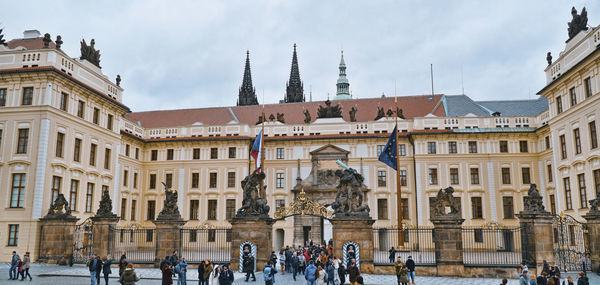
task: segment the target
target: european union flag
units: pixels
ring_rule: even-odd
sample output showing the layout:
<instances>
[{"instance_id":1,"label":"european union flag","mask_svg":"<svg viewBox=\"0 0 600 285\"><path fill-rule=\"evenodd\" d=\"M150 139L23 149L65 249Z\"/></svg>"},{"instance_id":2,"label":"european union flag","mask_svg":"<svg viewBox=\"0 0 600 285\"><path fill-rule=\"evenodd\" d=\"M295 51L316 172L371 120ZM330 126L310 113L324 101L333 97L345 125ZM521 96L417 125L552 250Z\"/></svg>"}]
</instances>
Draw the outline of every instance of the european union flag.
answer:
<instances>
[{"instance_id":1,"label":"european union flag","mask_svg":"<svg viewBox=\"0 0 600 285\"><path fill-rule=\"evenodd\" d=\"M379 160L395 170L397 170L397 149L396 145L397 135L397 128L395 127L385 146L385 147L379 156Z\"/></svg>"}]
</instances>

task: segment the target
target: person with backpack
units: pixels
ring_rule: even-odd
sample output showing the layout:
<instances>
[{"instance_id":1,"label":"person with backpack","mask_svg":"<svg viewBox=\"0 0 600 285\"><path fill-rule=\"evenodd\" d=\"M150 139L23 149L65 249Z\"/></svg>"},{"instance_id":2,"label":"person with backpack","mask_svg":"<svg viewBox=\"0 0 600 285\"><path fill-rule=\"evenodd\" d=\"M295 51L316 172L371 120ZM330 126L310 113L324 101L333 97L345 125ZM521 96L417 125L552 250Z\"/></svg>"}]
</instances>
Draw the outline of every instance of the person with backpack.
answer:
<instances>
[{"instance_id":1,"label":"person with backpack","mask_svg":"<svg viewBox=\"0 0 600 285\"><path fill-rule=\"evenodd\" d=\"M265 281L265 285L273 285L274 283L274 275L276 272L271 263L272 262L268 262L265 267L263 271L264 281Z\"/></svg>"}]
</instances>

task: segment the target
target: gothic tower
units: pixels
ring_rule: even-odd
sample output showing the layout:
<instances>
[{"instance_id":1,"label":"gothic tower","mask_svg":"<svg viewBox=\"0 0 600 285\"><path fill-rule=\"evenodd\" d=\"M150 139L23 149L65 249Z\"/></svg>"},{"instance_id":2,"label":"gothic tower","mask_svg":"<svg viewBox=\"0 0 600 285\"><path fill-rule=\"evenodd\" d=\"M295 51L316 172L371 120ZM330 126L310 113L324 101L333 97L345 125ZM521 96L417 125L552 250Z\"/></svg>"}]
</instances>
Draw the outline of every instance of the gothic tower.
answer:
<instances>
[{"instance_id":1,"label":"gothic tower","mask_svg":"<svg viewBox=\"0 0 600 285\"><path fill-rule=\"evenodd\" d=\"M303 92L303 84L300 78L298 63L296 49L296 44L294 44L293 56L290 76L289 80L286 85L286 92L285 101L286 103L299 102L304 102L305 100Z\"/></svg>"},{"instance_id":2,"label":"gothic tower","mask_svg":"<svg viewBox=\"0 0 600 285\"><path fill-rule=\"evenodd\" d=\"M251 72L250 68L249 55L249 51L247 51L247 56L246 60L244 73L242 85L239 89L239 96L237 104L238 106L253 105L258 105L257 97L255 93L255 90L252 84Z\"/></svg>"},{"instance_id":3,"label":"gothic tower","mask_svg":"<svg viewBox=\"0 0 600 285\"><path fill-rule=\"evenodd\" d=\"M346 77L346 66L344 60L343 54L343 50L342 49L341 56L341 60L339 66L339 75L336 86L337 86L337 90L336 95L333 100L342 100L351 99L352 97L349 91L349 82L347 78Z\"/></svg>"}]
</instances>

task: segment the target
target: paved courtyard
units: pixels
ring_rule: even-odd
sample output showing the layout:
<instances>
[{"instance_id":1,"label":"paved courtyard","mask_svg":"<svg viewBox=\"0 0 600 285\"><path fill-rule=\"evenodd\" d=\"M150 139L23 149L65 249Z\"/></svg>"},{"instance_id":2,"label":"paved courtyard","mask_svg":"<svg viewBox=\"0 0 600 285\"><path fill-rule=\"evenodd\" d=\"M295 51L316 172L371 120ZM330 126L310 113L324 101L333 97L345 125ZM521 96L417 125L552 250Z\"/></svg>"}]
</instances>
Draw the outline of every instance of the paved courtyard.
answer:
<instances>
[{"instance_id":1,"label":"paved courtyard","mask_svg":"<svg viewBox=\"0 0 600 285\"><path fill-rule=\"evenodd\" d=\"M33 281L21 282L8 280L8 275L9 265L3 262L0 266L0 284L37 284L60 285L90 284L87 268L81 265L76 265L71 267L41 264L33 264L30 271L33 277ZM437 284L454 285L474 283L484 285L496 285L500 284L500 279L472 278L427 277L417 277L417 284ZM161 284L159 269L149 268L136 268L137 274L142 276L142 280L136 284ZM381 284L396 284L395 276L389 275L380 275L364 274L366 284L378 285ZM297 276L297 281L294 281L291 274L287 273L284 275L278 274L275 276L276 284L306 284L303 276ZM244 282L244 275L236 272L234 284L264 284L262 273L256 273L257 282ZM188 284L197 284L197 270L191 269L188 273ZM109 284L118 284L118 270L114 268ZM590 274L590 284L600 284L600 277L595 274ZM518 280L509 280L509 284L518 284ZM103 279L100 284L104 285Z\"/></svg>"}]
</instances>

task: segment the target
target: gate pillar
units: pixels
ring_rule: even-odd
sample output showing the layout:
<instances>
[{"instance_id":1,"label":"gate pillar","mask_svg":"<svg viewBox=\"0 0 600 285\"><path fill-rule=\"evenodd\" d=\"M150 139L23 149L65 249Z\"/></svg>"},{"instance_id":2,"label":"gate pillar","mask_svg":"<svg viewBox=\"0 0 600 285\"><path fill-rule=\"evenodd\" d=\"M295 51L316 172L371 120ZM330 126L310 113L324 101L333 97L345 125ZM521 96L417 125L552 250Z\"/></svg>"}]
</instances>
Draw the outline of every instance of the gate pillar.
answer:
<instances>
[{"instance_id":1,"label":"gate pillar","mask_svg":"<svg viewBox=\"0 0 600 285\"><path fill-rule=\"evenodd\" d=\"M523 262L527 264L530 270L530 274L540 274L545 260L548 264L554 264L553 218L553 216L546 210L543 204L543 200L537 189L536 184L531 184L528 192L528 196L524 197L524 210L517 214L520 223L521 231L521 245Z\"/></svg>"},{"instance_id":2,"label":"gate pillar","mask_svg":"<svg viewBox=\"0 0 600 285\"><path fill-rule=\"evenodd\" d=\"M94 235L92 246L94 253L103 258L109 254L110 254L110 250L109 246L110 240L110 228L115 226L118 223L119 219L118 217L100 217L96 216L91 218L93 225L93 237ZM119 256L113 258L117 259Z\"/></svg>"},{"instance_id":3,"label":"gate pillar","mask_svg":"<svg viewBox=\"0 0 600 285\"><path fill-rule=\"evenodd\" d=\"M237 270L240 265L240 246L244 243L248 242L256 246L256 256L254 256L256 264L256 270L261 272L268 261L272 250L272 226L275 221L269 217L261 216L242 216L238 215L230 220L231 226L231 259L230 270Z\"/></svg>"},{"instance_id":4,"label":"gate pillar","mask_svg":"<svg viewBox=\"0 0 600 285\"><path fill-rule=\"evenodd\" d=\"M62 265L66 265L70 254L73 254L73 248L75 240L74 236L76 229L76 224L79 219L71 214L71 211L67 201L62 193L57 196L56 200L52 203L48 212L44 217L40 219L41 226L40 233L40 241L38 258L37 262L58 263Z\"/></svg>"},{"instance_id":5,"label":"gate pillar","mask_svg":"<svg viewBox=\"0 0 600 285\"><path fill-rule=\"evenodd\" d=\"M354 244L359 246L354 250L361 273L374 273L373 254L373 228L372 226L375 221L368 216L363 218L351 216L343 216L339 215L330 220L332 225L334 254L336 256L341 260L346 260L345 255L348 244Z\"/></svg>"},{"instance_id":6,"label":"gate pillar","mask_svg":"<svg viewBox=\"0 0 600 285\"><path fill-rule=\"evenodd\" d=\"M594 272L599 272L600 268L600 211L598 208L600 205L600 197L590 201L590 210L587 214L583 216L587 223L588 238L587 242L587 246L589 249L591 264L591 270Z\"/></svg>"}]
</instances>

